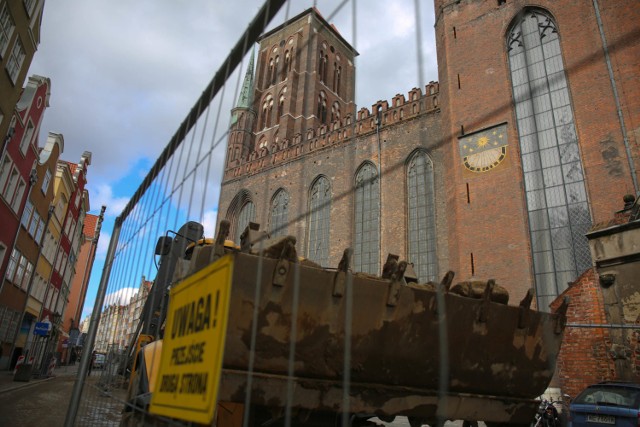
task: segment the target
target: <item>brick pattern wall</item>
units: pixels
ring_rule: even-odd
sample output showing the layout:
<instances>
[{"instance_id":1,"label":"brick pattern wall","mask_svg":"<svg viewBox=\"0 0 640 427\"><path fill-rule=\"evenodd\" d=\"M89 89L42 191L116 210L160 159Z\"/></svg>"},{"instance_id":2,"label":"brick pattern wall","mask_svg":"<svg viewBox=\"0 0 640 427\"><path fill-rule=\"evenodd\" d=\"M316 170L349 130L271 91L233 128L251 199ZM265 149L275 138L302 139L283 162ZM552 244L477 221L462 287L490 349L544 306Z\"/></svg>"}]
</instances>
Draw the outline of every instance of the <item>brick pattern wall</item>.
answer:
<instances>
[{"instance_id":1,"label":"brick pattern wall","mask_svg":"<svg viewBox=\"0 0 640 427\"><path fill-rule=\"evenodd\" d=\"M574 397L587 386L600 381L616 379L615 367L608 350L611 346L610 334L608 329L567 327L557 363L556 372L562 391ZM607 323L598 277L594 269L590 269L580 276L552 305L552 311L556 310L561 303L564 296L568 296L570 300L567 316L567 323L588 324L603 324ZM637 347L636 352L640 351Z\"/></svg>"}]
</instances>

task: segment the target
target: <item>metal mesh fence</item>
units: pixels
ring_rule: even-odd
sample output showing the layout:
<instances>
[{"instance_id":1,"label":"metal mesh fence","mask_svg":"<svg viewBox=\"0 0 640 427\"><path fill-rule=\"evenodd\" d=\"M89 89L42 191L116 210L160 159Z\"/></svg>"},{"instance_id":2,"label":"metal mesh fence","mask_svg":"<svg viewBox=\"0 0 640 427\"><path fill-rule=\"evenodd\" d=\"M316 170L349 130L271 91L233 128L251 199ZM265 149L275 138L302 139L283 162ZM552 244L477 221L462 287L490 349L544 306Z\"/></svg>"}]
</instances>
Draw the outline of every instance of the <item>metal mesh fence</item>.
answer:
<instances>
[{"instance_id":1,"label":"metal mesh fence","mask_svg":"<svg viewBox=\"0 0 640 427\"><path fill-rule=\"evenodd\" d=\"M257 39L264 31L283 24L309 6L316 7L316 2L302 4L273 0L266 2L183 122L116 222L86 347L94 349L94 353L86 352L70 408L68 425L180 425L188 423L151 415L148 411L148 394L133 402L127 394L135 359L137 341L143 328L159 333L165 325L166 301L165 292L154 292L162 284L168 288L175 270L157 262L169 241L180 241L183 249L203 236L212 237L225 213L217 212L220 187L217 183L223 173L230 123L229 112L239 97L246 63ZM344 272L342 290L333 292L343 298L341 317L345 325L339 336L343 341L338 347L342 352L335 357L342 362L334 367L341 380L331 391L341 394L331 402L339 402L318 425L349 425L357 419L362 388L352 377L362 368L352 365L354 310L358 310L357 291L349 266L334 264L333 272ZM272 235L280 235L287 226L291 229L308 220L321 232L309 239L316 244L322 265L329 264L329 250L320 246L329 234L326 220L330 203L350 196L372 180L387 179L375 165L370 171L373 178L348 192L332 194L330 198L313 196L301 217L285 213L283 206L305 198L305 194L279 194L276 221ZM432 375L439 387L432 398L445 405L451 375L450 352L451 337L448 330L447 303L442 290L451 284L448 274L439 285L430 283L436 291L432 306L433 336L420 338L432 341L437 364L424 375ZM287 361L287 375L279 386L285 390L286 400L279 403L278 425L304 425L310 414L293 404L301 387L297 377L301 363L296 337L306 334L304 322L293 321L285 327L289 345L278 350L279 356ZM273 285L265 277L271 274L270 261L266 259L255 264L255 303L245 339L250 349L246 372L246 389L263 386L265 372L257 374L255 370L261 356L255 349L263 338L258 329L259 301L264 287ZM326 16L328 22L339 21L345 38L356 50L364 34L377 30L366 25L364 4L345 0L336 4ZM418 71L411 81L425 89L423 47L424 14L420 1L407 4L407 14L415 19L415 51L410 53ZM365 260L361 257L374 253L381 244L373 234L378 225L364 208L361 213L364 221L375 225L368 236L361 236L369 250L358 254L358 262L363 265L382 265L382 254L373 255ZM297 319L303 272L294 267L291 318ZM244 397L243 425L252 425L262 414L251 413L253 393L239 392ZM428 93L415 103L413 114L419 114L421 109L437 108L437 93ZM342 131L350 138L358 133L354 105L352 120L345 122ZM394 171L404 171L405 164L403 159L385 169L392 180ZM425 259L435 266L435 242L431 242ZM324 176L311 189L326 191L331 186ZM378 190L367 201L370 206L383 206ZM160 362L156 353L145 362L148 370ZM371 117L372 129L391 118ZM432 148L443 145L450 137L430 142ZM232 223L238 236L245 228ZM372 353L393 351L371 347ZM416 195L416 206L426 203ZM393 283L398 272L386 277ZM393 298L389 297L387 307L394 306ZM190 220L202 225L185 226ZM480 310L479 320L487 316ZM429 182L418 188L434 186ZM247 224L257 218L247 217ZM390 420L381 412L380 418Z\"/></svg>"}]
</instances>

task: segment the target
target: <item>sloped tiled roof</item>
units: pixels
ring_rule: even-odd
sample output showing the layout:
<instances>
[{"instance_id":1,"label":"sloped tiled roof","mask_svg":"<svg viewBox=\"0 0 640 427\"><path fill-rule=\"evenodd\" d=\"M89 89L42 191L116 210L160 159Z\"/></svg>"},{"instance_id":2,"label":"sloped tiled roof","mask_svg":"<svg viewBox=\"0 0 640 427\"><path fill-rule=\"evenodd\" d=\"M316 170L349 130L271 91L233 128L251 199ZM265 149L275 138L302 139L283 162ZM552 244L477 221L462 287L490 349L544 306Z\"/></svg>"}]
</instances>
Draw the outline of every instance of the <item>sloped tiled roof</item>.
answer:
<instances>
[{"instance_id":1,"label":"sloped tiled roof","mask_svg":"<svg viewBox=\"0 0 640 427\"><path fill-rule=\"evenodd\" d=\"M86 236L91 237L95 237L95 233L98 219L99 218L97 215L87 214L84 221L83 234Z\"/></svg>"}]
</instances>

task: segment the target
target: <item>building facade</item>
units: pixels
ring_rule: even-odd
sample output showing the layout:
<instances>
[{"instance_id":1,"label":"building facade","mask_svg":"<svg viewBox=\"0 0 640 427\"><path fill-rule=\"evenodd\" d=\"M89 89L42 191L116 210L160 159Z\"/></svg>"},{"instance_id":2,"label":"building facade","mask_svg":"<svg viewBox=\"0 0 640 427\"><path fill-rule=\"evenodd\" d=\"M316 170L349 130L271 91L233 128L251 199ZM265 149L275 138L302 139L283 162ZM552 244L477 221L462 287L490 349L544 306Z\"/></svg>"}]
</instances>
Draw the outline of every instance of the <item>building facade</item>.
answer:
<instances>
[{"instance_id":1,"label":"building facade","mask_svg":"<svg viewBox=\"0 0 640 427\"><path fill-rule=\"evenodd\" d=\"M65 344L64 338L60 343L58 351L62 355L61 360L67 363L71 358L71 349L77 346L80 333L80 323L90 277L96 253L105 207L103 206L100 215L86 214L82 228L82 233L80 237L80 246L74 275L73 275L68 302L62 317L61 329L70 336ZM88 193L85 198L85 213L89 210Z\"/></svg>"},{"instance_id":2,"label":"building facade","mask_svg":"<svg viewBox=\"0 0 640 427\"><path fill-rule=\"evenodd\" d=\"M59 161L55 179L56 195L53 203L56 220L49 223L53 226L50 230L55 248L51 272L48 281L48 287L46 299L47 303L42 311L41 319L49 318L53 325L54 331L51 338L54 342L50 348L57 349L61 348L64 341L69 339L68 325L64 325L63 314L69 301L72 279L76 271L77 258L80 248L83 225L89 204L88 193L86 189L88 167L91 163L91 152L84 152L77 164L65 161Z\"/></svg>"},{"instance_id":3,"label":"building facade","mask_svg":"<svg viewBox=\"0 0 640 427\"><path fill-rule=\"evenodd\" d=\"M442 106L443 140L450 149L447 182L451 183L447 203L459 226L450 230L452 269L463 271L473 255L474 267L481 276L502 277L529 287L535 284L539 306L543 309L592 263L585 234L593 223L607 220L625 193L637 194L638 126L640 115L640 88L632 82L638 78L640 47L638 43L640 11L634 1L573 2L569 1L473 1L453 2L435 0L436 38ZM506 143L501 149L474 155L463 147L482 144L482 132L496 128L505 129ZM493 169L479 173L465 166L474 156L481 167L495 165Z\"/></svg>"},{"instance_id":4,"label":"building facade","mask_svg":"<svg viewBox=\"0 0 640 427\"><path fill-rule=\"evenodd\" d=\"M7 138L0 155L0 221L2 225L0 231L0 337L3 359L13 358L12 350L18 329L22 332L21 321L27 300L27 293L38 255L38 244L34 238L41 234L43 227L41 219L35 219L31 236L28 229L23 232L21 226L24 208L33 211L33 205L30 200L35 188L37 198L37 185L45 178L39 175L39 156L38 133L45 111L49 104L50 88L50 79L32 75L13 111L13 130L11 137Z\"/></svg>"},{"instance_id":5,"label":"building facade","mask_svg":"<svg viewBox=\"0 0 640 427\"><path fill-rule=\"evenodd\" d=\"M1 143L3 147L7 143L6 136L11 137L14 128L13 111L22 94L22 88L26 78L29 67L40 42L40 34L44 0L0 0L0 65L4 71L0 75L0 122L0 131Z\"/></svg>"},{"instance_id":6,"label":"building facade","mask_svg":"<svg viewBox=\"0 0 640 427\"><path fill-rule=\"evenodd\" d=\"M637 41L639 10L633 1L612 2L496 1L467 0L456 2L435 0L439 81L362 109L354 110L355 69L351 60L357 54L313 8L306 11L261 37L255 74L250 68L233 115L219 205L220 216L230 220L235 241L249 222L257 222L273 235L289 234L296 237L298 253L325 266L336 266L345 247L354 248L353 270L379 274L388 252L412 262L420 281L437 280L448 270L455 271L459 280L494 278L509 290L516 304L534 286L539 308L543 310L591 265L586 234L592 224L607 217L623 194L637 192L638 121L640 117L640 88L632 82L638 79L640 51Z\"/></svg>"},{"instance_id":7,"label":"building facade","mask_svg":"<svg viewBox=\"0 0 640 427\"><path fill-rule=\"evenodd\" d=\"M126 321L128 313L128 305L121 303L121 300L107 306L103 311L100 316L94 347L95 352L106 353L111 350L120 349L124 349L126 345Z\"/></svg>"},{"instance_id":8,"label":"building facade","mask_svg":"<svg viewBox=\"0 0 640 427\"><path fill-rule=\"evenodd\" d=\"M23 279L26 300L21 311L20 330L14 342L14 356L23 353L25 349L31 347L33 336L32 331L39 318L46 289L41 278L42 269L41 262L45 232L52 213L50 206L54 196L54 191L51 179L56 170L58 159L64 148L64 143L60 135L50 134L43 149L39 151L39 156L36 171L37 179L30 193L22 214L21 223L14 250L20 251L27 262Z\"/></svg>"}]
</instances>

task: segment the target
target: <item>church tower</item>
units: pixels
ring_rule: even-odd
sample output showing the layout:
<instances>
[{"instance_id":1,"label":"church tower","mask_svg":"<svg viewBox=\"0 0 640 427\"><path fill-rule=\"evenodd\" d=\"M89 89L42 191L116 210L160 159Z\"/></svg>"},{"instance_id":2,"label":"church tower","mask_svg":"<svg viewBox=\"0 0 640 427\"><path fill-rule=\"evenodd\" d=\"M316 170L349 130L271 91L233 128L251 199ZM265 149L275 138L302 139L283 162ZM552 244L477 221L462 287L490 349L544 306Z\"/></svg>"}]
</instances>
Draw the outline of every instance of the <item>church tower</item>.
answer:
<instances>
[{"instance_id":1,"label":"church tower","mask_svg":"<svg viewBox=\"0 0 640 427\"><path fill-rule=\"evenodd\" d=\"M637 3L631 0L595 2L503 0L435 0L436 36L444 138L450 148L447 180L451 186L447 203L455 220L449 234L452 265L463 277L503 277L520 287L513 292L517 299L530 287L535 287L538 305L542 311L581 274L592 265L585 234L594 223L609 219L626 193L636 194L637 135L630 135L631 122L638 123L640 90L628 77L637 73L638 43L629 43L637 34Z\"/></svg>"},{"instance_id":2,"label":"church tower","mask_svg":"<svg viewBox=\"0 0 640 427\"><path fill-rule=\"evenodd\" d=\"M309 9L284 24L265 34L259 39L260 43L253 104L257 117L254 127L255 145L254 150L258 151L280 145L286 140L290 141L297 137L302 138L308 129L315 129L339 120L354 110L355 78L354 57L357 53L332 25L328 24L316 9Z\"/></svg>"}]
</instances>

